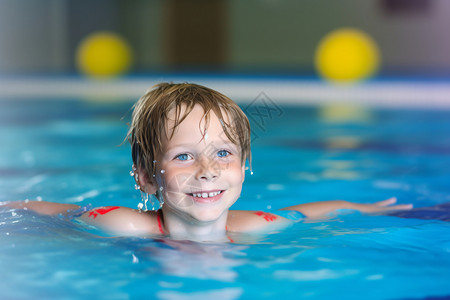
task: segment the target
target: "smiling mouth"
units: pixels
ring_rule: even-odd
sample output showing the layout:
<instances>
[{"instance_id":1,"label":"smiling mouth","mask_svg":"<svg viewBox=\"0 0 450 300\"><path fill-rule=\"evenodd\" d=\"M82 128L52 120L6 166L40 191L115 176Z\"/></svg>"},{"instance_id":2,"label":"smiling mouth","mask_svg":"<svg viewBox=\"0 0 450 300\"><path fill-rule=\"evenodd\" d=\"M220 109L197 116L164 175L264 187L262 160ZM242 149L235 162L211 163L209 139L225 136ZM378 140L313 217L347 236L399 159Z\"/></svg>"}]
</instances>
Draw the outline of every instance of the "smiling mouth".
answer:
<instances>
[{"instance_id":1,"label":"smiling mouth","mask_svg":"<svg viewBox=\"0 0 450 300\"><path fill-rule=\"evenodd\" d=\"M197 202L212 202L216 201L220 199L224 191L223 190L219 190L219 191L202 192L190 193L189 195Z\"/></svg>"}]
</instances>

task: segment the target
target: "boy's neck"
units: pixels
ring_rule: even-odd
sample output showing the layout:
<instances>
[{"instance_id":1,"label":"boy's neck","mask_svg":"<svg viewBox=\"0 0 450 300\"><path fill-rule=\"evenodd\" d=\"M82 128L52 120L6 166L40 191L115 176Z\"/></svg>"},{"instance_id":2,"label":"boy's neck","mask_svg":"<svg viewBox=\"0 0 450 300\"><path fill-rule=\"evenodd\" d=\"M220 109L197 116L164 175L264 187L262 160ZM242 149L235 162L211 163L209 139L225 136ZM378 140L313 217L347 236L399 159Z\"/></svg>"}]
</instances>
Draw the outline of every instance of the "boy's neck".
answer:
<instances>
[{"instance_id":1,"label":"boy's neck","mask_svg":"<svg viewBox=\"0 0 450 300\"><path fill-rule=\"evenodd\" d=\"M228 210L221 215L218 220L209 223L191 222L184 219L175 213L167 205L162 208L164 232L170 235L171 238L178 239L187 239L197 241L215 241L223 239L226 234L226 227L228 212Z\"/></svg>"}]
</instances>

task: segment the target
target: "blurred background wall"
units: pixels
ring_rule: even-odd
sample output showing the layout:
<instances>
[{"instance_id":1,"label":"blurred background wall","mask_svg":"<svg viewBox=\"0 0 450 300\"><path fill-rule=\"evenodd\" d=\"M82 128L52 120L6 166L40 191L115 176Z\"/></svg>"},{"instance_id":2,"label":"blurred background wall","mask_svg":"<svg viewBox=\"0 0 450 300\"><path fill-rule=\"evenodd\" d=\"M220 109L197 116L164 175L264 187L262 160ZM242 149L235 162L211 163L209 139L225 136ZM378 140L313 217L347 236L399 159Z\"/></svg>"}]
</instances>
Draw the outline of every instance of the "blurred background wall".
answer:
<instances>
[{"instance_id":1,"label":"blurred background wall","mask_svg":"<svg viewBox=\"0 0 450 300\"><path fill-rule=\"evenodd\" d=\"M102 30L114 31L127 39L133 50L135 62L133 72L137 74L178 71L224 72L239 73L290 73L310 76L314 74L313 61L315 48L322 37L331 30L341 27L354 27L364 30L376 40L383 58L382 73L389 75L450 75L450 1L446 0L217 0L41 0L0 0L0 74L76 74L74 59L77 44L90 33Z\"/></svg>"}]
</instances>

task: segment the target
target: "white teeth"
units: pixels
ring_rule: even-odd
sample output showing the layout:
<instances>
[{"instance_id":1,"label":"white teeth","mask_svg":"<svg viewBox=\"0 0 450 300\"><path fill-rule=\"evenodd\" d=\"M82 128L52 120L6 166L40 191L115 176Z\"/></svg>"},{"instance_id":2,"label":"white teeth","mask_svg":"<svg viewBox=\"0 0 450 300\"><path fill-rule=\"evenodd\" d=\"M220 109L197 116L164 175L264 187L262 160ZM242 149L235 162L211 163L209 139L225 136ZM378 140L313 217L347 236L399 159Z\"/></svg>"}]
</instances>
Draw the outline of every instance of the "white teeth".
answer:
<instances>
[{"instance_id":1,"label":"white teeth","mask_svg":"<svg viewBox=\"0 0 450 300\"><path fill-rule=\"evenodd\" d=\"M207 193L206 192L200 193L193 193L192 195L193 197L204 198L212 197L216 196L222 192L218 191L217 192L213 192Z\"/></svg>"}]
</instances>

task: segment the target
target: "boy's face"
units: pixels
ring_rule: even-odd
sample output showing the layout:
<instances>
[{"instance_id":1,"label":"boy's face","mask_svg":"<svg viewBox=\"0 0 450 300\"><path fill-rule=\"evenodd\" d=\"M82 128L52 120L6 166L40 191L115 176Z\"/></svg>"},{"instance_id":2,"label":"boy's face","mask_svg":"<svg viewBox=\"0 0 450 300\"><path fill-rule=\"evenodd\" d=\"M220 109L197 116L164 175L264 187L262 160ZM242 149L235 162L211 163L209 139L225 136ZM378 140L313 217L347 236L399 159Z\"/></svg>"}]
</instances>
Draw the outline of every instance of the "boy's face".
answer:
<instances>
[{"instance_id":1,"label":"boy's face","mask_svg":"<svg viewBox=\"0 0 450 300\"><path fill-rule=\"evenodd\" d=\"M240 195L245 175L245 167L241 162L241 152L240 147L232 143L225 134L218 118L212 111L209 115L209 124L205 124L203 107L196 105L192 111L176 128L172 137L164 142L163 152L157 163L157 170L161 175L165 204L180 217L189 222L212 222L216 220L233 205ZM174 110L169 115L168 129L171 134L174 123Z\"/></svg>"}]
</instances>

